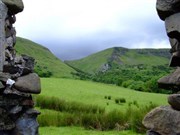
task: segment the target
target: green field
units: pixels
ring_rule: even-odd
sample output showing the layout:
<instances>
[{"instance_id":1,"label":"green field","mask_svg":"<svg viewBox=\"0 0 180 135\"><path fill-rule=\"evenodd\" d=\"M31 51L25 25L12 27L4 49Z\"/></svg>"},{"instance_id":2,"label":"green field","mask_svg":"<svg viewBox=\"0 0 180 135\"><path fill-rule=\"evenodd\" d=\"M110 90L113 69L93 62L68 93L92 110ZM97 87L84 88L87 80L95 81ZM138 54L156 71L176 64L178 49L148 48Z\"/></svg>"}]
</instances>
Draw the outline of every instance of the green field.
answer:
<instances>
[{"instance_id":1,"label":"green field","mask_svg":"<svg viewBox=\"0 0 180 135\"><path fill-rule=\"evenodd\" d=\"M124 112L128 109L130 103L137 102L138 106L144 106L150 103L150 102L159 105L163 105L167 104L166 97L167 99L167 95L163 94L159 94L149 93L140 92L129 89L124 88L115 86L116 85L109 85L100 83L96 83L88 81L75 80L71 79L53 78L41 78L42 92L40 96L55 97L61 99L62 99L68 102L75 102L90 105L97 105L104 108L106 112L112 112L114 109L117 110ZM41 127L40 130L40 134L43 135L56 135L60 134L71 135L123 135L141 135L139 134L129 130L125 131L116 131L118 130L110 131L106 131L88 130L81 127L68 126L62 127L63 126L57 127L51 127L47 126L49 127ZM56 121L54 121L57 117L57 115L61 115L63 116L70 115L68 116L72 115L66 112L56 112L58 111L40 109L41 113L42 113L40 117L45 117L45 119L49 119L51 124L51 126L56 125ZM124 98L126 99L126 103L120 104L116 104L115 102L115 98ZM106 99L105 97L110 95L111 99ZM48 117L46 116L51 115Z\"/></svg>"},{"instance_id":2,"label":"green field","mask_svg":"<svg viewBox=\"0 0 180 135\"><path fill-rule=\"evenodd\" d=\"M132 102L137 101L139 105L145 105L151 102L156 104L159 105L167 104L166 101L167 95L163 94L148 93L131 90L126 88L118 87L114 85L110 85L99 83L92 82L88 81L75 80L67 79L46 78L42 78L41 80L42 86L42 91L41 95L59 97L60 99L64 99L67 101L72 101L81 102L87 104L100 105L98 106L105 107L107 111L108 110L117 109L122 110L126 110L127 106L128 108L128 103ZM126 104L121 105L115 104L115 98L125 98L126 100ZM111 96L111 100L105 99L105 96Z\"/></svg>"}]
</instances>

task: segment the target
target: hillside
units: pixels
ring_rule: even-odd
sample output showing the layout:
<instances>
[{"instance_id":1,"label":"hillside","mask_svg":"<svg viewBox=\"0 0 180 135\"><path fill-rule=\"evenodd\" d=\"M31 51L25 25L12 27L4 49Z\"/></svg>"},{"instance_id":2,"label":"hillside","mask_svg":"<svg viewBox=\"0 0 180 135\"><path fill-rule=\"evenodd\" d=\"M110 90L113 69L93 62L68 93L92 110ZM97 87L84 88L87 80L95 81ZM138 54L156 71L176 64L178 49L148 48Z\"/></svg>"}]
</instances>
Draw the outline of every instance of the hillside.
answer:
<instances>
[{"instance_id":1,"label":"hillside","mask_svg":"<svg viewBox=\"0 0 180 135\"><path fill-rule=\"evenodd\" d=\"M117 66L126 65L130 66L131 65L140 65L140 64L153 66L154 65L163 65L168 64L170 56L169 50L167 49L130 49L119 47L115 47L113 48L107 49L103 51L96 53L82 59L70 61L65 61L65 63L72 67L76 69L78 69L84 72L93 73L95 73L100 70L105 70L116 65Z\"/></svg>"},{"instance_id":2,"label":"hillside","mask_svg":"<svg viewBox=\"0 0 180 135\"><path fill-rule=\"evenodd\" d=\"M44 76L59 77L70 78L72 77L71 72L75 72L74 70L65 64L55 56L46 48L38 44L26 39L18 37L17 40L16 46L17 54L25 54L34 58L35 58L36 63L35 67L35 71L37 71L40 76Z\"/></svg>"}]
</instances>

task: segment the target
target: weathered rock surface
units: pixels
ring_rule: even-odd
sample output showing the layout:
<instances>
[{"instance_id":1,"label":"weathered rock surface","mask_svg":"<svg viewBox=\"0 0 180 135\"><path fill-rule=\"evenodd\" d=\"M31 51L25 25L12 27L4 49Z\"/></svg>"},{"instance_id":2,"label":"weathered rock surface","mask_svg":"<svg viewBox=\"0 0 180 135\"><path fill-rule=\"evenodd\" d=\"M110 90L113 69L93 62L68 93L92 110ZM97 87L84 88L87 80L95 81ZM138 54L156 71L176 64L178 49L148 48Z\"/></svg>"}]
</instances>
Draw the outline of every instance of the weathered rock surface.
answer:
<instances>
[{"instance_id":1,"label":"weathered rock surface","mask_svg":"<svg viewBox=\"0 0 180 135\"><path fill-rule=\"evenodd\" d=\"M159 17L163 20L165 20L165 18L170 16L171 15L175 13L180 12L180 0L157 0L156 7Z\"/></svg>"},{"instance_id":2,"label":"weathered rock surface","mask_svg":"<svg viewBox=\"0 0 180 135\"><path fill-rule=\"evenodd\" d=\"M0 109L0 130L12 130L15 126L14 122L10 119L7 113L7 111L1 108Z\"/></svg>"},{"instance_id":3,"label":"weathered rock surface","mask_svg":"<svg viewBox=\"0 0 180 135\"><path fill-rule=\"evenodd\" d=\"M16 14L23 11L24 7L24 5L22 1L23 0L2 0L3 3L8 7L10 14L13 14L11 15Z\"/></svg>"},{"instance_id":4,"label":"weathered rock surface","mask_svg":"<svg viewBox=\"0 0 180 135\"><path fill-rule=\"evenodd\" d=\"M160 106L162 107L158 107L153 110L146 115L143 121L143 123L146 128L156 132L160 134L161 135L179 135L180 133L180 112L171 108L170 106Z\"/></svg>"},{"instance_id":5,"label":"weathered rock surface","mask_svg":"<svg viewBox=\"0 0 180 135\"><path fill-rule=\"evenodd\" d=\"M180 43L177 39L173 38L169 38L169 39L171 46L170 53L172 54L171 59L169 65L171 67L177 67L178 66L179 68L180 64Z\"/></svg>"},{"instance_id":6,"label":"weathered rock surface","mask_svg":"<svg viewBox=\"0 0 180 135\"><path fill-rule=\"evenodd\" d=\"M38 75L36 73L33 73L26 75L18 78L15 84L14 83L14 87L18 90L22 92L29 93L39 94L41 91L40 79Z\"/></svg>"},{"instance_id":7,"label":"weathered rock surface","mask_svg":"<svg viewBox=\"0 0 180 135\"><path fill-rule=\"evenodd\" d=\"M37 115L36 116L27 114L28 113L24 113L21 117L17 119L15 125L16 123L16 127L12 132L13 135L38 135L39 133L38 134L38 129L39 125L36 119Z\"/></svg>"},{"instance_id":8,"label":"weathered rock surface","mask_svg":"<svg viewBox=\"0 0 180 135\"><path fill-rule=\"evenodd\" d=\"M146 134L149 135L160 135L160 134L151 130L148 130Z\"/></svg>"},{"instance_id":9,"label":"weathered rock surface","mask_svg":"<svg viewBox=\"0 0 180 135\"><path fill-rule=\"evenodd\" d=\"M3 81L1 82L6 83L8 79L12 78L10 77L12 76L8 73L6 73L0 72L0 81Z\"/></svg>"},{"instance_id":10,"label":"weathered rock surface","mask_svg":"<svg viewBox=\"0 0 180 135\"><path fill-rule=\"evenodd\" d=\"M180 19L180 13L178 13L171 15L171 16L166 18L165 21L165 23L167 34L170 38L173 38L180 39L179 37L180 35L180 23L179 25Z\"/></svg>"},{"instance_id":11,"label":"weathered rock surface","mask_svg":"<svg viewBox=\"0 0 180 135\"><path fill-rule=\"evenodd\" d=\"M35 62L34 58L30 57L26 55L22 55L21 57L16 57L16 52L14 47L16 42L16 31L13 25L16 21L15 15L23 10L24 6L22 0L0 0L0 58L0 135L38 135L38 128L39 126L36 118L41 113L33 109L34 105L32 98L31 93L39 94L41 91L40 83L40 79L38 75L34 73L34 66Z\"/></svg>"},{"instance_id":12,"label":"weathered rock surface","mask_svg":"<svg viewBox=\"0 0 180 135\"><path fill-rule=\"evenodd\" d=\"M166 76L159 79L158 82L159 87L165 89L179 90L180 84L180 68L177 68L174 72Z\"/></svg>"},{"instance_id":13,"label":"weathered rock surface","mask_svg":"<svg viewBox=\"0 0 180 135\"><path fill-rule=\"evenodd\" d=\"M172 107L173 108L177 110L180 110L180 94L171 94L173 95L169 95L168 98L168 102Z\"/></svg>"}]
</instances>

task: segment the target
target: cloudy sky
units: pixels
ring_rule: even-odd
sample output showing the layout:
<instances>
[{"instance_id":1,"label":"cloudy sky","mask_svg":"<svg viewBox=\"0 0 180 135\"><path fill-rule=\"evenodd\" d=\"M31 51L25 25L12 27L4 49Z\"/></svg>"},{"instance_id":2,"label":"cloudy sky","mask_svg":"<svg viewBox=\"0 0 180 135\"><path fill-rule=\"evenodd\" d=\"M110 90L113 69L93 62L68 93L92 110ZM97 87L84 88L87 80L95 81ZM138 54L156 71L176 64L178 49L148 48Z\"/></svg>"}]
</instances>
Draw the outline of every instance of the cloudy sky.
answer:
<instances>
[{"instance_id":1,"label":"cloudy sky","mask_svg":"<svg viewBox=\"0 0 180 135\"><path fill-rule=\"evenodd\" d=\"M26 38L38 43L48 48L58 57L63 60L77 59L107 48L118 46L122 47L131 48L170 48L169 42L167 38L164 26L164 22L160 20L156 12L155 6L156 0L50 0L23 0L25 7L24 11L17 15L17 21L15 25L18 36Z\"/></svg>"}]
</instances>

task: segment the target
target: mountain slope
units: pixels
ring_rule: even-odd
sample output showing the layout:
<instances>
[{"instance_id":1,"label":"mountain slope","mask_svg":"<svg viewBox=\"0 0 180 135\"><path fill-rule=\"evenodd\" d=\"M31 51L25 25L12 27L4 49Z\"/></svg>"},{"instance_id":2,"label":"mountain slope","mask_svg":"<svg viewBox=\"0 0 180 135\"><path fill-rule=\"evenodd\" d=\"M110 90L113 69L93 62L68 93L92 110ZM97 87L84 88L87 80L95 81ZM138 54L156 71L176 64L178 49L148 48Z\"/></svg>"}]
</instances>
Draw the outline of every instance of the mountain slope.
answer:
<instances>
[{"instance_id":1,"label":"mountain slope","mask_svg":"<svg viewBox=\"0 0 180 135\"><path fill-rule=\"evenodd\" d=\"M65 63L72 67L73 67L76 69L78 69L84 72L93 73L95 73L100 70L107 69L111 67L117 65L115 66L128 65L139 65L141 64L153 66L151 65L161 65L168 64L170 56L169 50L167 49L130 49L119 47L114 47L91 55L82 59L71 61L65 61Z\"/></svg>"},{"instance_id":2,"label":"mountain slope","mask_svg":"<svg viewBox=\"0 0 180 135\"><path fill-rule=\"evenodd\" d=\"M36 63L35 68L36 71L43 76L45 74L51 73L49 74L53 77L62 77L67 78L65 77L71 78L72 77L71 72L75 72L74 69L71 68L65 64L51 53L48 49L38 44L26 39L18 37L17 39L16 48L17 54L25 54L34 58L35 58Z\"/></svg>"}]
</instances>

